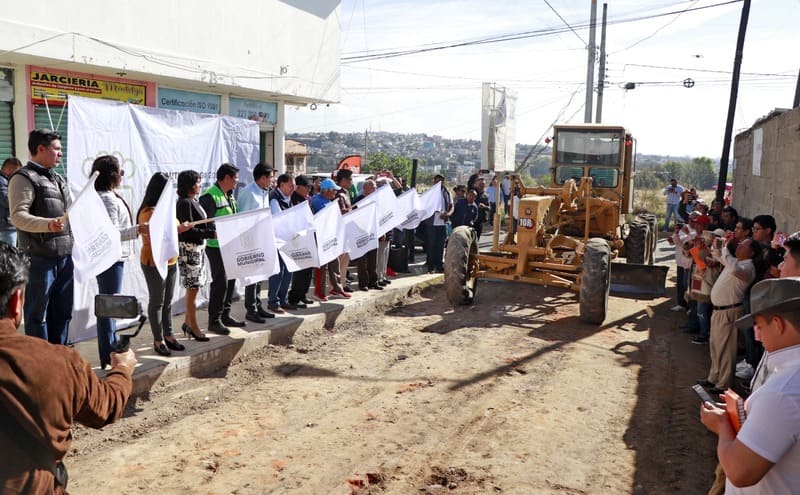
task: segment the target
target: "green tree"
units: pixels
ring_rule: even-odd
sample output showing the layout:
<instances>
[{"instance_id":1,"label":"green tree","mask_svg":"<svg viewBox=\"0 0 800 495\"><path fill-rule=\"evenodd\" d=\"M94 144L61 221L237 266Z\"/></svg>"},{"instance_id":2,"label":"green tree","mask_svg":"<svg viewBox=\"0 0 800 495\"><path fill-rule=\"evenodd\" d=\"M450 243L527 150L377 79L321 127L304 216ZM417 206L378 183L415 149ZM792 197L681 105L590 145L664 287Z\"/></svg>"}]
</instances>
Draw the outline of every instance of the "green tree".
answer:
<instances>
[{"instance_id":1,"label":"green tree","mask_svg":"<svg viewBox=\"0 0 800 495\"><path fill-rule=\"evenodd\" d=\"M411 159L400 156L391 156L381 152L377 152L368 154L368 159L366 165L362 168L362 172L369 173L378 172L388 170L397 178L403 177L408 181L411 175L412 165Z\"/></svg>"},{"instance_id":2,"label":"green tree","mask_svg":"<svg viewBox=\"0 0 800 495\"><path fill-rule=\"evenodd\" d=\"M705 157L693 158L692 162L686 165L686 175L684 181L688 184L698 189L710 189L716 181L717 177L714 166L714 162L711 158Z\"/></svg>"},{"instance_id":3,"label":"green tree","mask_svg":"<svg viewBox=\"0 0 800 495\"><path fill-rule=\"evenodd\" d=\"M667 180L674 177L678 179L679 183L685 182L686 168L686 164L681 162L671 161L667 161L663 166L663 170L668 174Z\"/></svg>"}]
</instances>

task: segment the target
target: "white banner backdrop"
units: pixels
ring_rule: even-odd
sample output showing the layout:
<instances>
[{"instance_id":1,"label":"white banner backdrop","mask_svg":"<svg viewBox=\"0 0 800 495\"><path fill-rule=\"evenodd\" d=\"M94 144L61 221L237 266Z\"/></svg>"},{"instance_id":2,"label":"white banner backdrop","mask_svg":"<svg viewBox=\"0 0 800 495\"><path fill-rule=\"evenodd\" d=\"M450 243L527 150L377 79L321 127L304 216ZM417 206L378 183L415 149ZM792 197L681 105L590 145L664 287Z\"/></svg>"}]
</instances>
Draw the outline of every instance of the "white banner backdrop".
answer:
<instances>
[{"instance_id":1,"label":"white banner backdrop","mask_svg":"<svg viewBox=\"0 0 800 495\"><path fill-rule=\"evenodd\" d=\"M90 180L72 204L68 210L69 225L74 237L74 246L72 255L74 267L74 276L76 283L85 283L105 271L121 258L121 242L119 233L108 215L99 213L105 211L105 206L94 185L98 175L94 173Z\"/></svg>"},{"instance_id":2,"label":"white banner backdrop","mask_svg":"<svg viewBox=\"0 0 800 495\"><path fill-rule=\"evenodd\" d=\"M341 212L336 202L331 202L315 214L313 222L316 233L318 256L320 266L326 264L345 252L344 237L345 235Z\"/></svg>"},{"instance_id":3,"label":"white banner backdrop","mask_svg":"<svg viewBox=\"0 0 800 495\"><path fill-rule=\"evenodd\" d=\"M420 215L421 220L424 220L430 217L436 212L440 212L444 211L444 200L442 192L442 183L438 182L421 194L419 199L421 204Z\"/></svg>"},{"instance_id":4,"label":"white banner backdrop","mask_svg":"<svg viewBox=\"0 0 800 495\"><path fill-rule=\"evenodd\" d=\"M216 169L223 163L231 163L240 168L240 178L245 181L252 181L252 170L259 160L259 128L256 122L231 117L151 108L124 103L70 96L68 107L68 140L67 180L73 192L80 191L87 182L93 161L98 156L109 154L118 158L125 173L123 184L116 190L130 206L134 213L138 210L148 181L154 172L166 172L175 178L180 171L192 169L201 174L204 188L216 181ZM69 338L75 342L96 336L93 299L97 291L96 282L92 279L87 285L76 284L73 317ZM125 263L122 293L137 296L146 308L148 296L139 261L138 249ZM183 312L182 289L174 297L173 312Z\"/></svg>"},{"instance_id":5,"label":"white banner backdrop","mask_svg":"<svg viewBox=\"0 0 800 495\"><path fill-rule=\"evenodd\" d=\"M220 252L228 279L235 279L241 282L245 286L265 280L279 271L278 257L273 228L272 216L269 209L259 209L228 216L223 216L215 220L216 230L220 248Z\"/></svg>"},{"instance_id":6,"label":"white banner backdrop","mask_svg":"<svg viewBox=\"0 0 800 495\"><path fill-rule=\"evenodd\" d=\"M349 253L351 259L358 259L369 251L378 248L377 223L377 209L374 203L363 205L359 203L358 208L354 209L342 216L342 220L344 224L345 236L344 235L345 251Z\"/></svg>"},{"instance_id":7,"label":"white banner backdrop","mask_svg":"<svg viewBox=\"0 0 800 495\"><path fill-rule=\"evenodd\" d=\"M273 226L279 253L289 271L293 272L307 268L319 266L314 227L314 217L308 202L306 201L280 212L273 216Z\"/></svg>"}]
</instances>

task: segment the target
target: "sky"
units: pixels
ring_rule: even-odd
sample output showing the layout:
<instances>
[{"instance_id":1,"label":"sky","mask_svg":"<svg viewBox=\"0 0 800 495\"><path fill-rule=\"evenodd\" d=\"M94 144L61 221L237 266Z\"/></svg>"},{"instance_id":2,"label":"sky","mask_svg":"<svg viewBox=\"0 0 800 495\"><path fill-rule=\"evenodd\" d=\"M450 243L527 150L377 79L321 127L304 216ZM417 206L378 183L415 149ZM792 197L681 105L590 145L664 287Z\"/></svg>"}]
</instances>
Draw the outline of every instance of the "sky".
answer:
<instances>
[{"instance_id":1,"label":"sky","mask_svg":"<svg viewBox=\"0 0 800 495\"><path fill-rule=\"evenodd\" d=\"M543 144L554 123L582 123L585 111L590 9L591 0L342 0L340 11L342 64L340 102L328 106L288 108L286 114L286 132L338 131L343 132L385 131L481 140L481 83L491 82L518 92L516 143ZM722 151L738 32L743 2L726 0L608 0L606 85L603 98L602 123L624 125L636 137L639 153L674 156L707 156L717 160ZM800 65L800 34L800 0L752 0L743 54L739 92L733 128L734 136L774 109L792 107ZM532 33L520 39L455 47L394 57L360 59L355 57L454 44L515 33ZM603 0L598 0L598 25L602 16ZM688 78L695 82L690 89L682 85ZM624 90L625 83L635 83L635 89ZM601 29L597 28L596 41L599 50Z\"/></svg>"}]
</instances>

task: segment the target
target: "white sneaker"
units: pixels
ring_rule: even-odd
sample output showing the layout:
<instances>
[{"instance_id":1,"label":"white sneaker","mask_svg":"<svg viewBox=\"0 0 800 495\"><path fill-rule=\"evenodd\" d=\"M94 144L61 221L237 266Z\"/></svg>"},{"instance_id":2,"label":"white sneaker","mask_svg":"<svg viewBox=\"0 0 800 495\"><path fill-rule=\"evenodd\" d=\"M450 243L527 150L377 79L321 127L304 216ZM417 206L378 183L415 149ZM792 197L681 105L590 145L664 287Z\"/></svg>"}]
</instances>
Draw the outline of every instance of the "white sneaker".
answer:
<instances>
[{"instance_id":1,"label":"white sneaker","mask_svg":"<svg viewBox=\"0 0 800 495\"><path fill-rule=\"evenodd\" d=\"M735 368L737 372L747 367L748 366L750 366L744 358L743 360L737 363Z\"/></svg>"},{"instance_id":2,"label":"white sneaker","mask_svg":"<svg viewBox=\"0 0 800 495\"><path fill-rule=\"evenodd\" d=\"M671 311L677 312L678 311L684 311L685 309L684 307L680 305L677 305L673 307L672 306Z\"/></svg>"},{"instance_id":3,"label":"white sneaker","mask_svg":"<svg viewBox=\"0 0 800 495\"><path fill-rule=\"evenodd\" d=\"M752 378L754 374L754 370L751 365L747 364L745 368L736 371L735 375L736 377L744 380L748 380Z\"/></svg>"}]
</instances>

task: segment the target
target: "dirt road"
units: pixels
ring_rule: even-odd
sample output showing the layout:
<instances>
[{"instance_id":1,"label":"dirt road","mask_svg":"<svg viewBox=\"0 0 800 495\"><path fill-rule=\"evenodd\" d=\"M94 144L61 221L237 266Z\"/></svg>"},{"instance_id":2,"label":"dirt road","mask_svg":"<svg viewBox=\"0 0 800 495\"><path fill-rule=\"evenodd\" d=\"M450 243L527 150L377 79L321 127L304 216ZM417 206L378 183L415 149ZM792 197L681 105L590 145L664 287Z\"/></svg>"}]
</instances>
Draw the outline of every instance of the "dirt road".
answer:
<instances>
[{"instance_id":1,"label":"dirt road","mask_svg":"<svg viewBox=\"0 0 800 495\"><path fill-rule=\"evenodd\" d=\"M706 493L714 469L714 439L697 421L699 402L688 387L706 372L708 347L694 345L677 328L683 321L668 310L671 300L640 301L611 297L609 317L601 328L578 322L576 296L557 289L481 281L477 306L453 309L446 304L442 287L435 287L384 313L341 323L333 334L324 330L296 336L293 347L270 347L231 365L220 377L188 380L136 400L124 421L98 432L77 428L73 454L68 459L71 493L344 494L544 494Z\"/></svg>"}]
</instances>

